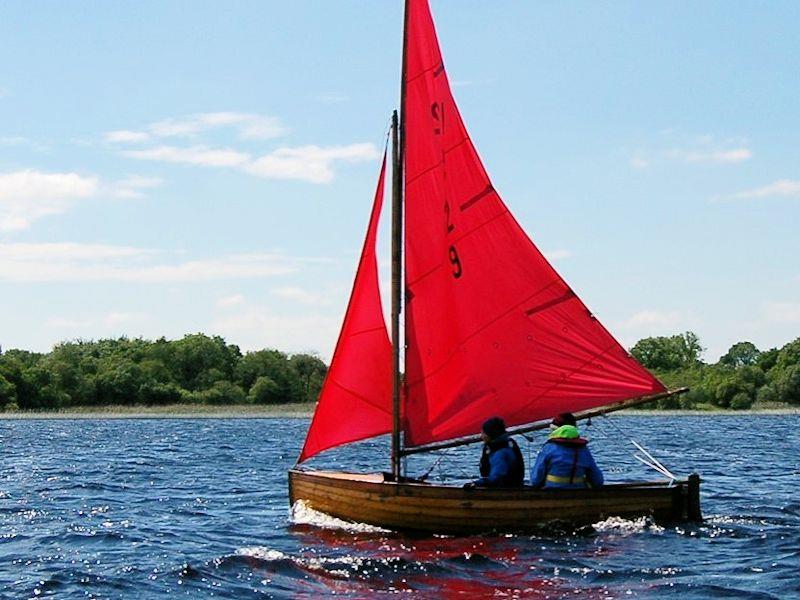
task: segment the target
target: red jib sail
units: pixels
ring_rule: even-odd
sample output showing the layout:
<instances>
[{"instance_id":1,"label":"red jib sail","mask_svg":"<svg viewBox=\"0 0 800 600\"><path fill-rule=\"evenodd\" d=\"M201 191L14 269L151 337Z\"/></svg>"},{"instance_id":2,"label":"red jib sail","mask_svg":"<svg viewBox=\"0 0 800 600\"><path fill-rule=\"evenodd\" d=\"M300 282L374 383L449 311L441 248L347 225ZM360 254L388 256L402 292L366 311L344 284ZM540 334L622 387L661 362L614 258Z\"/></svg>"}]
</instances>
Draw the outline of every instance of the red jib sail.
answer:
<instances>
[{"instance_id":1,"label":"red jib sail","mask_svg":"<svg viewBox=\"0 0 800 600\"><path fill-rule=\"evenodd\" d=\"M379 290L376 251L377 230L383 200L386 160L384 156L368 229L343 325L310 428L298 463L324 450L347 443L387 433L392 430L392 346L386 329Z\"/></svg>"},{"instance_id":2,"label":"red jib sail","mask_svg":"<svg viewBox=\"0 0 800 600\"><path fill-rule=\"evenodd\" d=\"M565 410L575 412L666 390L664 386L631 357L594 317L543 256L514 219L494 189L466 131L450 89L427 0L410 0L407 27L406 103L404 109L406 137L405 173L406 215L406 394L404 416L405 446L414 446L475 434L488 416L501 415L510 426L546 419Z\"/></svg>"}]
</instances>

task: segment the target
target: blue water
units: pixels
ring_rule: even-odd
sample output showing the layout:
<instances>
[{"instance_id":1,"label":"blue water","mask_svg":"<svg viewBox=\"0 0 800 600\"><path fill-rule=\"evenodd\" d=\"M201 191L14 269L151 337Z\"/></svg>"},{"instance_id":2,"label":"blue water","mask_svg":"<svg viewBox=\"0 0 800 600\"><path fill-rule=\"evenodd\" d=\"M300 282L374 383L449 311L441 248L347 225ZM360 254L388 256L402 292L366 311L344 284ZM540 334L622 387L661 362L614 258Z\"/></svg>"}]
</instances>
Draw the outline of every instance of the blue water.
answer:
<instances>
[{"instance_id":1,"label":"blue water","mask_svg":"<svg viewBox=\"0 0 800 600\"><path fill-rule=\"evenodd\" d=\"M115 598L299 598L334 594L358 599L399 592L411 597L694 598L800 598L800 416L722 416L691 417L629 416L598 419L587 431L596 457L611 481L656 475L634 460L624 434L631 432L675 473L699 472L704 479L702 500L705 524L671 524L663 528L646 522L610 522L572 532L544 530L539 535L413 538L388 532L365 532L292 523L289 517L285 472L295 461L308 423L306 419L198 420L0 420L0 598ZM385 439L334 452L314 463L319 467L388 469ZM432 473L456 483L474 472L478 449L472 446L447 453ZM409 465L410 473L420 473L434 463L434 456L424 456ZM539 434L530 450L534 452L543 439Z\"/></svg>"}]
</instances>

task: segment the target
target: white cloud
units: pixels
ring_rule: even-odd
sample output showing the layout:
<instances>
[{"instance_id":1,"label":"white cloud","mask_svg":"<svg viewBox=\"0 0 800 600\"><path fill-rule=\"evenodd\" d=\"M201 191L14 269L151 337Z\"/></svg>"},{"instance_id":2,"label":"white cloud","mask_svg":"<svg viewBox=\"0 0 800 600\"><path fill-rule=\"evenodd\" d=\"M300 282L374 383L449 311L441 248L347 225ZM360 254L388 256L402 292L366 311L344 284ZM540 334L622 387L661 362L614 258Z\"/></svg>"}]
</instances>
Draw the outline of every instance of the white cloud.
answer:
<instances>
[{"instance_id":1,"label":"white cloud","mask_svg":"<svg viewBox=\"0 0 800 600\"><path fill-rule=\"evenodd\" d=\"M271 293L277 297L294 301L304 305L315 306L320 306L330 304L330 296L311 292L298 287L287 286L273 289Z\"/></svg>"},{"instance_id":2,"label":"white cloud","mask_svg":"<svg viewBox=\"0 0 800 600\"><path fill-rule=\"evenodd\" d=\"M668 330L677 326L683 321L682 315L677 311L672 311L666 312L650 309L646 309L638 312L619 324L619 327L623 329L642 330L650 330L659 329Z\"/></svg>"},{"instance_id":3,"label":"white cloud","mask_svg":"<svg viewBox=\"0 0 800 600\"><path fill-rule=\"evenodd\" d=\"M32 222L45 216L63 213L73 206L75 202L95 195L100 187L97 178L82 176L76 173L47 173L31 170L0 173L0 231L22 230L28 228Z\"/></svg>"},{"instance_id":4,"label":"white cloud","mask_svg":"<svg viewBox=\"0 0 800 600\"><path fill-rule=\"evenodd\" d=\"M141 313L119 312L112 312L103 317L103 324L110 327L115 327L126 324L143 321L147 316Z\"/></svg>"},{"instance_id":5,"label":"white cloud","mask_svg":"<svg viewBox=\"0 0 800 600\"><path fill-rule=\"evenodd\" d=\"M333 163L339 161L353 163L373 160L379 157L379 152L372 143L359 143L344 146L321 147L312 145L294 148L280 148L269 154L259 157L243 167L245 171L256 176L269 179L296 179L308 181L315 183L328 183L334 178Z\"/></svg>"},{"instance_id":6,"label":"white cloud","mask_svg":"<svg viewBox=\"0 0 800 600\"><path fill-rule=\"evenodd\" d=\"M762 187L743 191L726 196L719 196L714 200L741 200L771 197L800 197L800 181L784 179L785 180L779 180Z\"/></svg>"},{"instance_id":7,"label":"white cloud","mask_svg":"<svg viewBox=\"0 0 800 600\"><path fill-rule=\"evenodd\" d=\"M572 252L568 250L562 249L561 250L547 251L543 253L547 260L553 262L572 257Z\"/></svg>"},{"instance_id":8,"label":"white cloud","mask_svg":"<svg viewBox=\"0 0 800 600\"><path fill-rule=\"evenodd\" d=\"M213 167L235 167L247 164L251 155L230 149L215 149L202 146L195 146L183 148L172 146L161 146L153 148L140 150L123 151L122 155L142 160L149 160L189 164Z\"/></svg>"},{"instance_id":9,"label":"white cloud","mask_svg":"<svg viewBox=\"0 0 800 600\"><path fill-rule=\"evenodd\" d=\"M142 198L145 194L140 190L149 189L161 186L163 182L162 178L133 175L116 182L110 187L110 194L118 198Z\"/></svg>"},{"instance_id":10,"label":"white cloud","mask_svg":"<svg viewBox=\"0 0 800 600\"><path fill-rule=\"evenodd\" d=\"M47 319L45 323L49 328L67 330L73 330L84 331L91 328L99 329L104 332L117 329L121 326L144 322L149 320L149 316L142 313L122 312L112 311L100 317L91 319L85 319L62 317L52 317Z\"/></svg>"},{"instance_id":11,"label":"white cloud","mask_svg":"<svg viewBox=\"0 0 800 600\"><path fill-rule=\"evenodd\" d=\"M767 302L762 307L761 311L764 318L768 321L775 323L793 324L800 323L800 303L796 302Z\"/></svg>"},{"instance_id":12,"label":"white cloud","mask_svg":"<svg viewBox=\"0 0 800 600\"><path fill-rule=\"evenodd\" d=\"M252 175L268 179L286 179L301 180L316 183L329 183L334 177L333 163L370 161L380 156L374 144L364 143L324 147L313 145L279 148L269 153L254 157L249 153L226 147L221 148L202 144L183 146L163 144L150 147L122 150L120 154L134 159L189 164L198 166L235 168ZM239 139L261 140L279 137L287 133L287 129L277 118L254 114L231 112L213 112L163 120L149 125L146 131L117 130L105 133L106 141L118 143L144 142L156 138L197 138L201 134L219 128L234 128ZM323 101L342 101L347 98L329 94Z\"/></svg>"},{"instance_id":13,"label":"white cloud","mask_svg":"<svg viewBox=\"0 0 800 600\"><path fill-rule=\"evenodd\" d=\"M240 294L236 294L230 296L222 297L217 300L216 305L221 308L229 308L239 306L243 304L245 300L244 296Z\"/></svg>"},{"instance_id":14,"label":"white cloud","mask_svg":"<svg viewBox=\"0 0 800 600\"><path fill-rule=\"evenodd\" d=\"M230 112L215 112L211 113L202 113L185 117L163 120L150 125L149 130L155 135L161 137L182 137L193 136L212 129L224 127L234 127L237 131L239 137L243 139L271 139L285 135L289 131L278 118L253 114Z\"/></svg>"},{"instance_id":15,"label":"white cloud","mask_svg":"<svg viewBox=\"0 0 800 600\"><path fill-rule=\"evenodd\" d=\"M64 262L88 260L103 261L124 258L141 258L151 256L157 251L127 246L116 246L97 244L59 243L41 243L37 244L25 243L4 244L0 243L0 263L27 262L31 263L42 262Z\"/></svg>"},{"instance_id":16,"label":"white cloud","mask_svg":"<svg viewBox=\"0 0 800 600\"><path fill-rule=\"evenodd\" d=\"M297 270L301 260L278 254L238 254L219 257L178 262L156 261L163 254L147 249L120 246L67 244L0 244L0 281L21 282L64 282L111 281L131 283L178 283L271 277L291 273Z\"/></svg>"},{"instance_id":17,"label":"white cloud","mask_svg":"<svg viewBox=\"0 0 800 600\"><path fill-rule=\"evenodd\" d=\"M93 321L89 320L72 319L60 317L54 317L46 319L45 323L49 328L62 329L75 329L79 330L84 329L93 325Z\"/></svg>"},{"instance_id":18,"label":"white cloud","mask_svg":"<svg viewBox=\"0 0 800 600\"><path fill-rule=\"evenodd\" d=\"M112 143L132 143L145 142L150 139L150 135L145 132L123 130L109 131L105 135L105 141Z\"/></svg>"},{"instance_id":19,"label":"white cloud","mask_svg":"<svg viewBox=\"0 0 800 600\"><path fill-rule=\"evenodd\" d=\"M245 310L219 317L213 320L209 327L211 334L218 334L229 340L233 340L245 351L268 347L277 348L290 353L314 351L319 352L324 361L332 354L337 337L340 319L317 314L308 314L301 316L278 314L264 306L251 306Z\"/></svg>"},{"instance_id":20,"label":"white cloud","mask_svg":"<svg viewBox=\"0 0 800 600\"><path fill-rule=\"evenodd\" d=\"M735 148L737 149L705 151L682 151L678 150L674 151L674 157L691 163L711 163L715 164L736 163L742 162L748 160L752 157L752 152L746 148Z\"/></svg>"},{"instance_id":21,"label":"white cloud","mask_svg":"<svg viewBox=\"0 0 800 600\"><path fill-rule=\"evenodd\" d=\"M638 150L630 160L630 165L634 168L641 169L646 168L659 161L668 160L692 164L735 164L750 160L753 156L753 152L749 147L748 140L740 137L718 138L712 135L687 135L670 129L660 132L656 148L650 151Z\"/></svg>"},{"instance_id":22,"label":"white cloud","mask_svg":"<svg viewBox=\"0 0 800 600\"><path fill-rule=\"evenodd\" d=\"M330 182L334 176L333 166L335 162L353 163L373 160L379 157L379 152L372 143L358 143L349 145L328 147L308 146L293 148L280 148L269 154L252 159L249 154L230 149L215 149L202 146L183 147L163 146L148 149L123 151L123 155L138 159L190 164L209 167L227 167L236 168L252 175L268 179L292 179L320 183Z\"/></svg>"}]
</instances>

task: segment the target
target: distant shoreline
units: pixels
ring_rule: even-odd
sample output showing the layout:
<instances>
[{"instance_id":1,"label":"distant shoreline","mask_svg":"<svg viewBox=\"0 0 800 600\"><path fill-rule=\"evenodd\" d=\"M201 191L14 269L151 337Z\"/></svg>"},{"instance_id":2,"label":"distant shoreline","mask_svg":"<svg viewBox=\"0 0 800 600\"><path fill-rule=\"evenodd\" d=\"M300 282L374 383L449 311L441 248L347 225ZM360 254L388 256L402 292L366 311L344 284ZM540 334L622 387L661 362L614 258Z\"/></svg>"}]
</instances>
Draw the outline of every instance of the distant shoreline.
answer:
<instances>
[{"instance_id":1,"label":"distant shoreline","mask_svg":"<svg viewBox=\"0 0 800 600\"><path fill-rule=\"evenodd\" d=\"M74 407L67 409L41 410L23 410L0 412L0 420L47 419L217 419L310 418L313 414L314 405L302 403L275 405L233 405L225 406L185 404L162 406L130 406L120 405L93 407ZM800 406L791 408L771 408L744 410L716 410L656 409L624 410L610 414L623 416L730 416L753 415L800 415Z\"/></svg>"},{"instance_id":2,"label":"distant shoreline","mask_svg":"<svg viewBox=\"0 0 800 600\"><path fill-rule=\"evenodd\" d=\"M291 403L276 405L230 405L226 406L187 404L165 405L167 406L121 405L74 407L63 409L41 410L21 410L0 412L0 419L8 420L19 419L195 419L204 418L213 419L217 418L236 419L271 418L311 418L315 406L304 403Z\"/></svg>"}]
</instances>

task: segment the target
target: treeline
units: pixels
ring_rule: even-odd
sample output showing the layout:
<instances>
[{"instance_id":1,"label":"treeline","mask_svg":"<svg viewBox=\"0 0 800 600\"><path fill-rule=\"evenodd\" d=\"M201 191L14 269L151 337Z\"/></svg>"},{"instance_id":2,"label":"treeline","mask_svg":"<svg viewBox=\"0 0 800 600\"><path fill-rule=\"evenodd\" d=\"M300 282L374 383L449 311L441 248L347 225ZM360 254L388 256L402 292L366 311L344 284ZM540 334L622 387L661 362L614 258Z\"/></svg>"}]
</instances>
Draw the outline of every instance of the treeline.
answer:
<instances>
[{"instance_id":1,"label":"treeline","mask_svg":"<svg viewBox=\"0 0 800 600\"><path fill-rule=\"evenodd\" d=\"M686 386L690 388L689 393L660 401L659 408L716 408L731 409L766 408L790 405L800 405L800 337L782 347L761 351L751 342L740 342L732 346L716 364L706 364L699 358L703 350L697 335L692 332L687 332L669 337L653 337L640 340L631 350L632 355L654 373L669 388Z\"/></svg>"},{"instance_id":2,"label":"treeline","mask_svg":"<svg viewBox=\"0 0 800 600\"><path fill-rule=\"evenodd\" d=\"M16 350L0 351L0 410L65 408L83 406L122 405L164 405L180 403L217 404L273 404L316 401L328 367L317 357L309 354L290 355L273 349L244 353L220 337L194 334L179 340L114 339L63 342L47 354ZM736 343L716 364L707 364L700 359L703 349L696 334L688 332L679 335L641 339L630 352L670 388L687 386L691 390L686 394L660 401L658 408L710 408L739 409L800 405L800 337L780 348L762 351L750 342Z\"/></svg>"},{"instance_id":3,"label":"treeline","mask_svg":"<svg viewBox=\"0 0 800 600\"><path fill-rule=\"evenodd\" d=\"M94 341L72 341L59 344L46 354L13 349L0 354L0 410L45 409L109 405L163 405L180 403L219 404L272 404L316 401L328 367L317 357L307 354L288 355L277 350L267 349L243 354L236 345L227 344L222 337L193 334L178 340L109 339Z\"/></svg>"}]
</instances>

